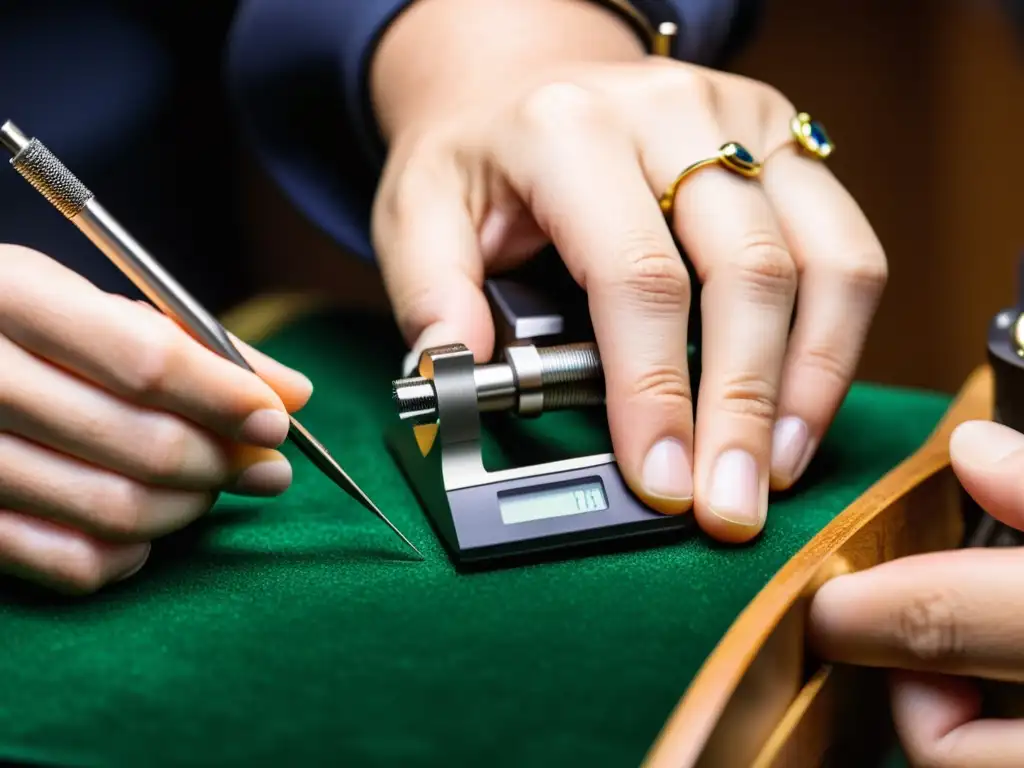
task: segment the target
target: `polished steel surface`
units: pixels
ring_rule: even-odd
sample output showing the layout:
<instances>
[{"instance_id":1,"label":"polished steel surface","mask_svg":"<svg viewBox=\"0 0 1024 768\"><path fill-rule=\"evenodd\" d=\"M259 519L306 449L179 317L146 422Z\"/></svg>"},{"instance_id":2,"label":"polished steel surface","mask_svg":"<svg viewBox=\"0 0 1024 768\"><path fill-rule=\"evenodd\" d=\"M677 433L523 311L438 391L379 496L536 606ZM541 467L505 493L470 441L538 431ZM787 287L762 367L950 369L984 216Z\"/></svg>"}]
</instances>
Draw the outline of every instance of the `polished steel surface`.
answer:
<instances>
[{"instance_id":1,"label":"polished steel surface","mask_svg":"<svg viewBox=\"0 0 1024 768\"><path fill-rule=\"evenodd\" d=\"M10 121L6 121L0 128L0 143L14 156L29 144L29 138L23 133Z\"/></svg>"},{"instance_id":2,"label":"polished steel surface","mask_svg":"<svg viewBox=\"0 0 1024 768\"><path fill-rule=\"evenodd\" d=\"M509 410L522 415L536 415L531 400L523 406L523 394L540 394L543 411L603 403L603 372L595 349L590 342L556 347L538 348L528 345L514 345L517 352L510 355L511 347L505 349L509 362L475 365L472 353L464 345L456 344L426 350L420 355L419 376L393 381L393 398L401 419L409 423L412 430L424 430L418 447L430 472L439 472L442 478L440 492L605 464L615 461L611 454L598 454L531 466L518 467L492 472L486 471L482 456L480 412ZM577 394L551 398L550 391L572 390ZM429 427L436 424L438 428L430 432ZM545 390L545 370L548 383Z\"/></svg>"},{"instance_id":3,"label":"polished steel surface","mask_svg":"<svg viewBox=\"0 0 1024 768\"><path fill-rule=\"evenodd\" d=\"M596 345L589 342L544 347L528 344L515 344L504 349L505 362L473 366L476 407L480 412L511 411L521 416L536 416L545 412L601 405L604 401L603 372ZM437 421L438 415L436 384L428 377L422 375L395 380L392 385L394 402L400 418L418 424Z\"/></svg>"}]
</instances>

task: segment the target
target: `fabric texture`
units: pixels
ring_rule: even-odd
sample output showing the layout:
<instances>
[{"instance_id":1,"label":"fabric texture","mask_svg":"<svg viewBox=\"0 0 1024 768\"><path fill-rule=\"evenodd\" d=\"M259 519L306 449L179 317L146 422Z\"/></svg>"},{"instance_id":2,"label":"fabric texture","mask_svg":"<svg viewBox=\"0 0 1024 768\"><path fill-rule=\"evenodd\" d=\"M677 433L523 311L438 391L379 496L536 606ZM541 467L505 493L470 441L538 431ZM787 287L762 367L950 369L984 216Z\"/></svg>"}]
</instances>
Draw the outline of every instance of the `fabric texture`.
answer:
<instances>
[{"instance_id":1,"label":"fabric texture","mask_svg":"<svg viewBox=\"0 0 1024 768\"><path fill-rule=\"evenodd\" d=\"M246 500L226 495L205 519L157 543L149 564L135 577L87 599L64 599L12 582L0 582L0 760L82 766L183 765L622 766L639 764L678 699L734 619L781 566L838 513L923 442L949 405L948 396L859 384L854 386L808 475L793 492L773 498L764 536L741 548L716 545L698 534L678 544L472 574L456 572L383 442L382 430L395 421L389 381L397 374L404 346L389 324L379 318L333 315L299 321L260 346L310 376L318 388L300 418L425 555L425 562L410 558L395 535L286 446L295 468L294 486L278 500ZM606 447L606 434L577 412L542 417L530 429L547 436L553 452L589 453Z\"/></svg>"},{"instance_id":2,"label":"fabric texture","mask_svg":"<svg viewBox=\"0 0 1024 768\"><path fill-rule=\"evenodd\" d=\"M314 0L241 0L229 44L226 78L240 119L254 151L266 171L301 214L348 251L369 260L373 257L369 226L371 205L385 155L368 95L368 68L376 45L390 23L410 4L411 0L337 0L327 3ZM652 17L677 19L682 33L675 57L708 65L720 65L723 52L731 52L749 36L761 3L756 0L643 0L642 9Z\"/></svg>"}]
</instances>

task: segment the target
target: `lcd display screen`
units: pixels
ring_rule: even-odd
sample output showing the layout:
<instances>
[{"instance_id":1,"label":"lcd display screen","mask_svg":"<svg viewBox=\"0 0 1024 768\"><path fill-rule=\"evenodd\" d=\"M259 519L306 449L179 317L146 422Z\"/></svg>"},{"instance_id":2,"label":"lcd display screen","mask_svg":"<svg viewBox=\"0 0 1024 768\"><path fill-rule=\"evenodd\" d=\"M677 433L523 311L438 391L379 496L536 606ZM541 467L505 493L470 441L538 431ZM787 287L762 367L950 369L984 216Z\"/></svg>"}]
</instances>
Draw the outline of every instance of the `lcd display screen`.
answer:
<instances>
[{"instance_id":1,"label":"lcd display screen","mask_svg":"<svg viewBox=\"0 0 1024 768\"><path fill-rule=\"evenodd\" d=\"M608 506L607 498L602 484L599 478L570 485L561 485L515 491L499 495L498 501L501 516L504 524L514 524L606 510Z\"/></svg>"}]
</instances>

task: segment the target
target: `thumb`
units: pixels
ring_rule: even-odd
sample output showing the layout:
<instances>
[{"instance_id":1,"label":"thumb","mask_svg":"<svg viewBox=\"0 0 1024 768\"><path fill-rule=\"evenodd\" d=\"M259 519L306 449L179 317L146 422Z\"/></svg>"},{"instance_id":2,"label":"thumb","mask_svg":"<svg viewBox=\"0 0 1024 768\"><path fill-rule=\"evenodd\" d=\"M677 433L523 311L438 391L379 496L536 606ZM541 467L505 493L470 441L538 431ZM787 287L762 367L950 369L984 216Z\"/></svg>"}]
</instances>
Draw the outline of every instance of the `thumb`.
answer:
<instances>
[{"instance_id":1,"label":"thumb","mask_svg":"<svg viewBox=\"0 0 1024 768\"><path fill-rule=\"evenodd\" d=\"M270 386L281 399L287 411L293 413L303 408L311 397L314 385L304 374L283 364L241 340L228 331L229 338L257 376ZM198 337L184 325L165 315L148 301L136 300L137 304L148 310L166 318L177 325L183 331L200 343Z\"/></svg>"},{"instance_id":2,"label":"thumb","mask_svg":"<svg viewBox=\"0 0 1024 768\"><path fill-rule=\"evenodd\" d=\"M236 338L233 334L229 334L236 347L253 369L255 373L277 393L289 413L297 412L307 404L313 392L313 385L309 378L300 372L280 362L263 352Z\"/></svg>"},{"instance_id":3,"label":"thumb","mask_svg":"<svg viewBox=\"0 0 1024 768\"><path fill-rule=\"evenodd\" d=\"M1005 426L985 421L969 421L958 426L950 437L950 455L953 468L964 488L984 510L1001 522L1018 530L1024 530L1024 435Z\"/></svg>"},{"instance_id":4,"label":"thumb","mask_svg":"<svg viewBox=\"0 0 1024 768\"><path fill-rule=\"evenodd\" d=\"M406 370L413 368L420 352L427 347L453 343L464 343L473 353L477 363L491 358L494 342L494 329L489 306L483 291L484 270L477 230L464 204L461 184L456 174L450 179L438 178L436 171L430 178L403 178L400 184L390 185L400 191L385 191L385 202L377 205L374 214L374 239L383 278L398 326L411 352L406 358ZM420 172L408 170L406 175Z\"/></svg>"}]
</instances>

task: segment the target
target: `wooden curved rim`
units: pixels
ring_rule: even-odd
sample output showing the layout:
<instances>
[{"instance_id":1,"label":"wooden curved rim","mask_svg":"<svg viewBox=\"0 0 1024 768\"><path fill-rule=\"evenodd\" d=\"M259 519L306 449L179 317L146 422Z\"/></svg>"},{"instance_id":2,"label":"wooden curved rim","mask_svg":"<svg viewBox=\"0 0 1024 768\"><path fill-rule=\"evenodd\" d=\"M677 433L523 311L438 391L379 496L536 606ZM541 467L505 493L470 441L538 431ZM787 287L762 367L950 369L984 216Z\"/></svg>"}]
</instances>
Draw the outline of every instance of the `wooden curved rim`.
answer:
<instances>
[{"instance_id":1,"label":"wooden curved rim","mask_svg":"<svg viewBox=\"0 0 1024 768\"><path fill-rule=\"evenodd\" d=\"M884 520L887 511L894 518L904 515L902 502L944 470L950 477L949 487L956 483L949 466L948 441L953 429L964 421L991 418L992 371L983 365L971 375L946 413L923 446L879 480L797 553L744 609L710 655L672 713L645 759L647 768L673 768L718 762L707 757L708 744L727 707L758 657L800 600L831 576L847 570L866 567L893 555L882 553L849 559L850 545L874 523L899 526L899 520ZM956 546L955 520L947 521L945 540L932 540L933 549ZM794 701L797 691L787 692L786 707Z\"/></svg>"}]
</instances>

